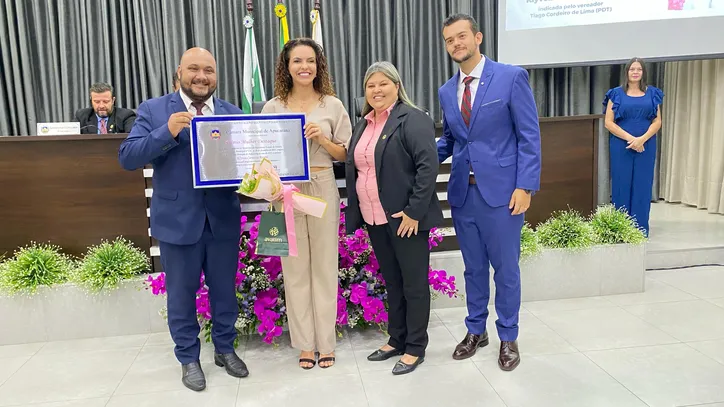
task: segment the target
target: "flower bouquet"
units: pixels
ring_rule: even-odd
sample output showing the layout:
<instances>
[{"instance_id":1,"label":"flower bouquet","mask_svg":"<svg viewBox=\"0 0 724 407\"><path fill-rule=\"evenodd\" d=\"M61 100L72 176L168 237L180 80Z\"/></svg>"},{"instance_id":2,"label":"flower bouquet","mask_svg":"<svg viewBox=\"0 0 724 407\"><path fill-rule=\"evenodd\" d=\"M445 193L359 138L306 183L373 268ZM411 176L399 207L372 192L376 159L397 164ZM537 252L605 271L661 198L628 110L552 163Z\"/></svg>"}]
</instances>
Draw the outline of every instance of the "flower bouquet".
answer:
<instances>
[{"instance_id":1,"label":"flower bouquet","mask_svg":"<svg viewBox=\"0 0 724 407\"><path fill-rule=\"evenodd\" d=\"M269 201L273 210L273 202L282 202L284 215L270 211L263 212L261 220L263 236L256 248L258 254L289 256L297 256L297 249L294 216L294 210L298 210L308 215L321 218L325 212L327 204L324 200L303 194L292 184L283 184L280 177L272 164L268 159L264 158L258 165L254 164L251 172L244 175L242 182L237 192L255 199Z\"/></svg>"}]
</instances>

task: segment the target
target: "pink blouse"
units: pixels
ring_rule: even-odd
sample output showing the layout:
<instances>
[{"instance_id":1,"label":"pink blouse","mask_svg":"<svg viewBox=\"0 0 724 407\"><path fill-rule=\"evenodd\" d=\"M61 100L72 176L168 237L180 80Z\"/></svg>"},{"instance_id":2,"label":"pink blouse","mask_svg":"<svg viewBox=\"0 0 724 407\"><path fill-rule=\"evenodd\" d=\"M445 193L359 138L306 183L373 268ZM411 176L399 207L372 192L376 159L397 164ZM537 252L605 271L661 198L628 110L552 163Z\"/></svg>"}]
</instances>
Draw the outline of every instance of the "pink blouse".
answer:
<instances>
[{"instance_id":1,"label":"pink blouse","mask_svg":"<svg viewBox=\"0 0 724 407\"><path fill-rule=\"evenodd\" d=\"M379 197L374 152L377 143L391 111L395 105L394 103L376 118L373 110L365 116L367 125L355 149L354 155L355 165L357 169L358 175L356 186L360 209L365 222L370 225L381 225L387 223L387 219Z\"/></svg>"}]
</instances>

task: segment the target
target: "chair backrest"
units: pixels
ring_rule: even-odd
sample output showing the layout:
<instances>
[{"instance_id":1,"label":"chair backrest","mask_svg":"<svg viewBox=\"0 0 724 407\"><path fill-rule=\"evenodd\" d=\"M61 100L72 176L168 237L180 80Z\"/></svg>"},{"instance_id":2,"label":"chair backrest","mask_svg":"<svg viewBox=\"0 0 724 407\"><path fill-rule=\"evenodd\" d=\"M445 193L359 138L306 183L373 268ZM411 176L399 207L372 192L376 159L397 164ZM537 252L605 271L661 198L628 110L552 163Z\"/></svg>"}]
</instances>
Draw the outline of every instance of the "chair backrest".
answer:
<instances>
[{"instance_id":1,"label":"chair backrest","mask_svg":"<svg viewBox=\"0 0 724 407\"><path fill-rule=\"evenodd\" d=\"M362 97L356 97L354 101L354 105L355 117L360 118L362 117L362 113L361 113L365 103L365 99L363 95Z\"/></svg>"},{"instance_id":2,"label":"chair backrest","mask_svg":"<svg viewBox=\"0 0 724 407\"><path fill-rule=\"evenodd\" d=\"M252 113L256 114L261 112L266 102L252 102Z\"/></svg>"}]
</instances>

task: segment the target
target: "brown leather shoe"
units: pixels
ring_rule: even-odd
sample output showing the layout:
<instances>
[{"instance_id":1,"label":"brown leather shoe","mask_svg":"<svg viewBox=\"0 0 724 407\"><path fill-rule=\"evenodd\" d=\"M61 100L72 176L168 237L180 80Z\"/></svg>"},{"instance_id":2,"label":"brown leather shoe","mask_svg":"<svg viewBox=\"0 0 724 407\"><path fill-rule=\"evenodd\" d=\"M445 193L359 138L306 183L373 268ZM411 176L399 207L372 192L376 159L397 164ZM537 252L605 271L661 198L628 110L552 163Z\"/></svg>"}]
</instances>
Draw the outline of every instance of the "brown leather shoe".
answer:
<instances>
[{"instance_id":1,"label":"brown leather shoe","mask_svg":"<svg viewBox=\"0 0 724 407\"><path fill-rule=\"evenodd\" d=\"M481 348L489 344L489 340L487 331L480 335L472 334L468 332L462 341L457 345L453 354L453 359L458 360L466 359L475 355L478 348Z\"/></svg>"},{"instance_id":2,"label":"brown leather shoe","mask_svg":"<svg viewBox=\"0 0 724 407\"><path fill-rule=\"evenodd\" d=\"M498 363L500 368L505 371L511 371L515 369L520 363L520 359L517 341L509 342L503 341L501 342L500 353Z\"/></svg>"}]
</instances>

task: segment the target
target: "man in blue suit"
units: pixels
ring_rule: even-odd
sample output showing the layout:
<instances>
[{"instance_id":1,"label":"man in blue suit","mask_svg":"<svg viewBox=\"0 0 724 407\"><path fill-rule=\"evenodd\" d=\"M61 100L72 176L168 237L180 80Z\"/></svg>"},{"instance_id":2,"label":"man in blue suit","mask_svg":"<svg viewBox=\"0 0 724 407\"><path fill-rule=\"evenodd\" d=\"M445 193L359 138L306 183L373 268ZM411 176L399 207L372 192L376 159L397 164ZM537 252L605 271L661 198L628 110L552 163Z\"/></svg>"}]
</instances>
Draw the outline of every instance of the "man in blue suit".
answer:
<instances>
[{"instance_id":1,"label":"man in blue suit","mask_svg":"<svg viewBox=\"0 0 724 407\"><path fill-rule=\"evenodd\" d=\"M483 36L472 16L457 14L444 21L443 34L447 51L460 68L459 72L438 90L443 114L443 134L438 143L438 159L442 162L452 155L452 162L448 193L456 235L463 255L468 315L465 321L468 333L452 354L458 360L473 356L478 348L489 344L486 325L490 292L489 269L493 265L496 288L495 308L498 318L496 325L501 344L498 362L501 369L508 371L515 369L520 361L517 339L521 289L519 262L521 229L524 222L524 213L529 207L532 194L539 189L541 164L540 137L537 111L526 70L498 63L484 57L479 50Z\"/></svg>"},{"instance_id":2,"label":"man in blue suit","mask_svg":"<svg viewBox=\"0 0 724 407\"><path fill-rule=\"evenodd\" d=\"M189 130L192 118L197 115L242 114L238 107L212 96L217 87L216 60L206 49L192 48L183 53L177 72L180 82L180 91L145 101L139 107L135 124L119 151L120 164L127 170L139 169L150 163L153 165L153 192L151 204L151 234L159 241L161 260L166 277L168 320L171 335L175 343L175 354L182 366L182 383L196 392L206 388L206 380L199 361L200 345L195 299L202 269L209 289L213 325L212 336L215 349L214 362L235 377L246 377L249 373L245 364L236 354L234 348L238 310L235 288L240 232L240 204L234 188L193 189Z\"/></svg>"}]
</instances>

